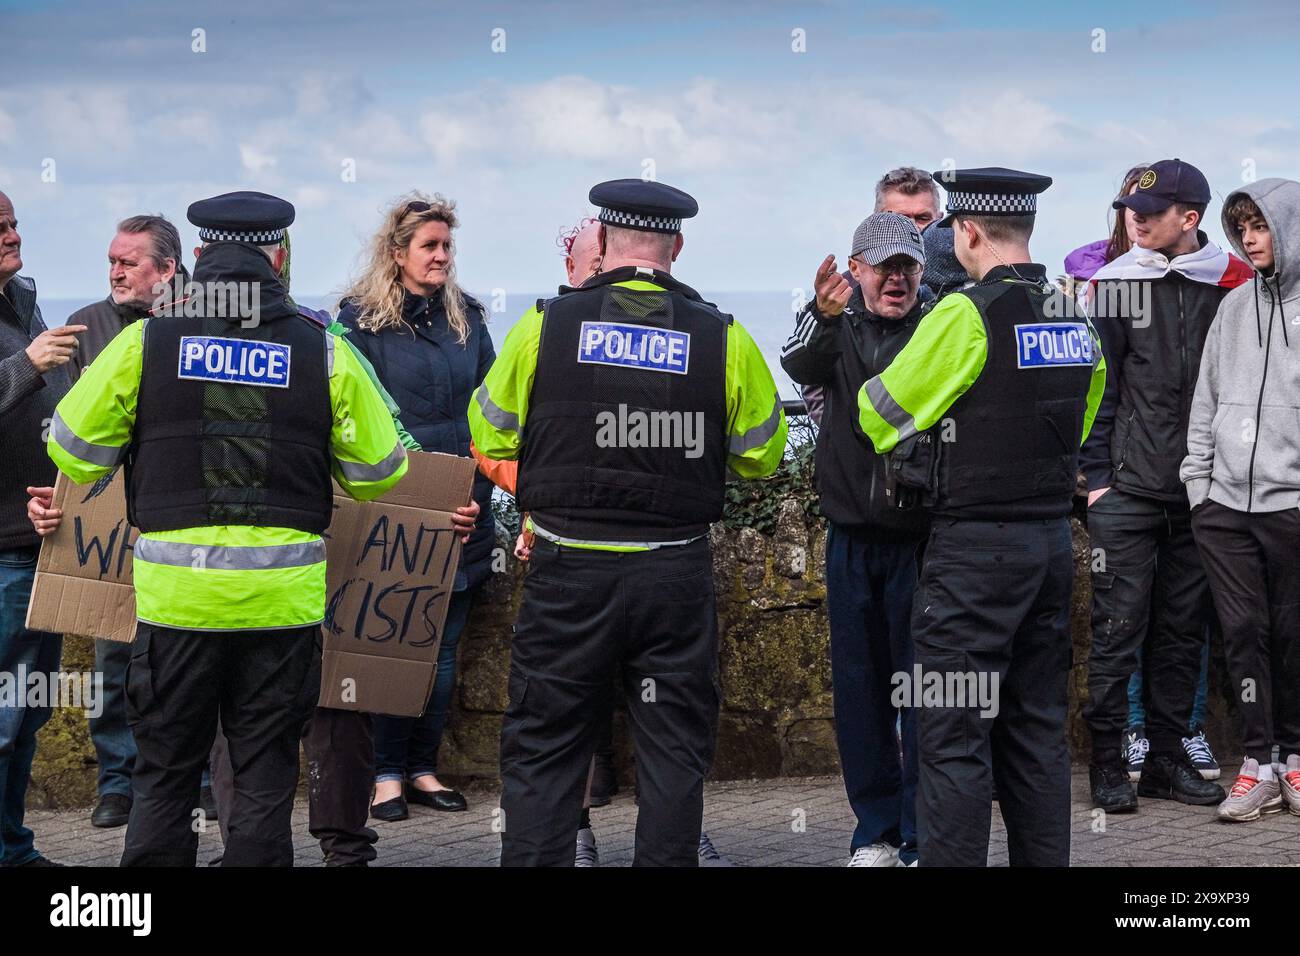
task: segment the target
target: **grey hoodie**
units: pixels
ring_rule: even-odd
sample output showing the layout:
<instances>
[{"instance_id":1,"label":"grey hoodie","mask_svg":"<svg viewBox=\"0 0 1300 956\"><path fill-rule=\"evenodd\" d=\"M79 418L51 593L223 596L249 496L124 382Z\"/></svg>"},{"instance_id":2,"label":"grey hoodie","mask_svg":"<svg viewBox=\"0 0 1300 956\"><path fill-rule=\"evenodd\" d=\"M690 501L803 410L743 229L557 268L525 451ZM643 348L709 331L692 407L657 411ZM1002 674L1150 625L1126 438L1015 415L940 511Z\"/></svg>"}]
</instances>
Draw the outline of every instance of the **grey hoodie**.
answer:
<instances>
[{"instance_id":1,"label":"grey hoodie","mask_svg":"<svg viewBox=\"0 0 1300 956\"><path fill-rule=\"evenodd\" d=\"M1189 422L1188 453L1179 470L1192 508L1208 499L1241 512L1274 512L1300 506L1300 182L1270 177L1229 193L1224 208L1236 195L1248 195L1261 210L1272 236L1275 265L1270 276L1260 275L1230 292L1222 301L1206 340ZM1250 262L1233 226L1224 219L1224 231L1238 255Z\"/></svg>"}]
</instances>

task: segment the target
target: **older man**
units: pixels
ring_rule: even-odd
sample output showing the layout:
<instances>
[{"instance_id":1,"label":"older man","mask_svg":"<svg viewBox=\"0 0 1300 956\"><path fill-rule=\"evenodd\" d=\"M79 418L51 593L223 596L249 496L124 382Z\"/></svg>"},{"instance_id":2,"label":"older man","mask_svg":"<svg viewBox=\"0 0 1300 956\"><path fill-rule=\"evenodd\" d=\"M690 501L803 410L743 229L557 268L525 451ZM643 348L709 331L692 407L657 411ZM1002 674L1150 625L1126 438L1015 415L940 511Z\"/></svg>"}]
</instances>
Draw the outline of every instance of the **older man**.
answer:
<instances>
[{"instance_id":1,"label":"older man","mask_svg":"<svg viewBox=\"0 0 1300 956\"><path fill-rule=\"evenodd\" d=\"M58 670L62 635L27 630L25 622L40 540L26 517L26 485L28 481L51 482L55 470L45 453L45 437L57 403L70 387L67 365L78 348L77 335L85 326L69 325L47 331L37 305L35 282L22 276L21 241L12 201L0 192L0 410L4 423L4 451L0 462L0 673L52 673ZM0 700L0 866L51 866L35 848L33 832L23 825L25 799L36 743L36 732L51 716L47 700L31 707L21 694L17 700Z\"/></svg>"},{"instance_id":2,"label":"older man","mask_svg":"<svg viewBox=\"0 0 1300 956\"><path fill-rule=\"evenodd\" d=\"M175 225L160 215L140 215L121 220L108 250L109 296L74 312L68 321L87 326L70 364L74 381L124 327L149 314L156 304L172 299L175 280L185 278L180 237ZM132 644L106 640L95 640L95 671L102 675L103 689L101 715L90 720L90 731L98 762L98 802L90 817L92 825L103 829L126 826L132 804L131 775L137 751L127 720L124 693L124 680Z\"/></svg>"},{"instance_id":3,"label":"older man","mask_svg":"<svg viewBox=\"0 0 1300 956\"><path fill-rule=\"evenodd\" d=\"M929 225L939 219L940 199L937 183L929 173L916 167L904 166L887 171L875 185L874 213L892 212L910 219L920 232L925 232ZM809 415L817 425L821 426L825 400L822 385L806 384L800 389ZM851 288L857 284L855 274L846 270L842 276ZM945 251L945 258L952 259L950 242ZM927 299L933 296L922 293L921 299Z\"/></svg>"},{"instance_id":4,"label":"older man","mask_svg":"<svg viewBox=\"0 0 1300 956\"><path fill-rule=\"evenodd\" d=\"M187 277L181 261L182 250L180 236L175 226L161 215L139 215L121 220L108 250L108 275L110 290L108 297L79 309L69 317L69 322L87 325L87 332L80 337L81 347L72 360L74 379L123 328L146 315L158 304L171 299L175 280Z\"/></svg>"},{"instance_id":5,"label":"older man","mask_svg":"<svg viewBox=\"0 0 1300 956\"><path fill-rule=\"evenodd\" d=\"M861 222L853 236L848 265L856 287L837 271L833 254L823 259L815 278L816 298L801 311L796 330L782 350L782 366L796 383L823 388L827 402L814 456L822 511L828 518L826 573L836 734L846 791L858 822L850 844L850 866L908 866L917 860L915 800L918 767L914 711L902 709L902 754L896 729L900 710L891 703L891 675L912 672L913 656L909 622L917 575L917 550L929 524L923 511L901 507L888 478L885 458L869 449L853 431L857 389L884 369L910 339L925 308L918 298L925 253L915 219L881 211Z\"/></svg>"}]
</instances>

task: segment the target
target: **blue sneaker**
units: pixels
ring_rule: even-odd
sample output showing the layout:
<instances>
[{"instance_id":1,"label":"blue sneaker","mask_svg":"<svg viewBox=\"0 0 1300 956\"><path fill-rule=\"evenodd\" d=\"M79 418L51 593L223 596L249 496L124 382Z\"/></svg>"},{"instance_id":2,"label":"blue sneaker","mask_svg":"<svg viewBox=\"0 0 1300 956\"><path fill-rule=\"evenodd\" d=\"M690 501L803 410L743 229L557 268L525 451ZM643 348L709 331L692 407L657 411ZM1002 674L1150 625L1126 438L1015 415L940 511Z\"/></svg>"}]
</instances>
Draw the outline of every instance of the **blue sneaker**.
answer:
<instances>
[{"instance_id":1,"label":"blue sneaker","mask_svg":"<svg viewBox=\"0 0 1300 956\"><path fill-rule=\"evenodd\" d=\"M1143 727L1138 726L1126 731L1124 738L1124 748L1125 766L1130 782L1134 783L1139 780L1150 746Z\"/></svg>"},{"instance_id":2,"label":"blue sneaker","mask_svg":"<svg viewBox=\"0 0 1300 956\"><path fill-rule=\"evenodd\" d=\"M1221 770L1206 739L1204 730L1200 729L1193 736L1182 738L1182 744L1193 766L1204 780L1217 780L1221 774Z\"/></svg>"}]
</instances>

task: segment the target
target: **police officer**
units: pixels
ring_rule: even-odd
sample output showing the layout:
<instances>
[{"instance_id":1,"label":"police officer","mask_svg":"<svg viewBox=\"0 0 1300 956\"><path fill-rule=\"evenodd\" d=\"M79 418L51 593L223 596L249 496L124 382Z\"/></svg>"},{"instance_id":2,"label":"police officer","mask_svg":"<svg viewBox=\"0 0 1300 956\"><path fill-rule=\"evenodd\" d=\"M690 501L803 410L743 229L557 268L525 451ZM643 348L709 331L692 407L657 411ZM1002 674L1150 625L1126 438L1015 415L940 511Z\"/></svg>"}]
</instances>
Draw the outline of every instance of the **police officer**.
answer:
<instances>
[{"instance_id":1,"label":"police officer","mask_svg":"<svg viewBox=\"0 0 1300 956\"><path fill-rule=\"evenodd\" d=\"M623 685L636 752L639 807L634 865L697 866L704 779L712 760L719 702L716 678L717 630L708 529L721 515L727 470L752 479L773 473L783 454L787 426L770 372L748 332L669 273L682 245L681 220L698 212L693 198L667 185L633 179L601 183L589 193L599 212L603 272L528 311L513 329L470 407L470 429L479 452L492 459L520 459L517 504L531 515L534 543L512 650L502 742L502 865L571 865L600 702L616 672Z\"/></svg>"},{"instance_id":2,"label":"police officer","mask_svg":"<svg viewBox=\"0 0 1300 956\"><path fill-rule=\"evenodd\" d=\"M290 817L297 778L299 734L318 693L309 676L325 606L325 531L332 513L331 474L355 499L373 499L395 484L406 471L406 456L384 403L353 356L318 324L300 317L278 277L283 231L295 218L291 204L266 194L239 191L192 204L187 214L204 241L189 298L170 314L134 323L117 336L56 408L48 450L58 467L75 482L92 482L125 462L128 517L141 533L134 550L134 576L139 624L126 679L127 712L139 751L122 865L194 865L197 845L190 812L219 717L228 741L236 784L223 865L292 865Z\"/></svg>"},{"instance_id":3,"label":"police officer","mask_svg":"<svg viewBox=\"0 0 1300 956\"><path fill-rule=\"evenodd\" d=\"M1070 640L1068 629L1073 563L1068 516L1076 485L1078 449L1091 426L1104 387L1105 369L1098 341L1088 322L1047 280L1045 267L1031 262L1028 246L1039 194L1051 185L1051 178L998 168L935 172L948 189L948 216L937 225L953 229L956 256L976 284L941 300L889 367L859 390L859 426L880 453L891 451L899 472L936 476L920 493L932 501L935 515L912 617L920 684L909 689L919 712L920 787L918 814L920 865L986 865L993 784L1006 825L1011 865L1069 865L1070 768L1065 732Z\"/></svg>"}]
</instances>

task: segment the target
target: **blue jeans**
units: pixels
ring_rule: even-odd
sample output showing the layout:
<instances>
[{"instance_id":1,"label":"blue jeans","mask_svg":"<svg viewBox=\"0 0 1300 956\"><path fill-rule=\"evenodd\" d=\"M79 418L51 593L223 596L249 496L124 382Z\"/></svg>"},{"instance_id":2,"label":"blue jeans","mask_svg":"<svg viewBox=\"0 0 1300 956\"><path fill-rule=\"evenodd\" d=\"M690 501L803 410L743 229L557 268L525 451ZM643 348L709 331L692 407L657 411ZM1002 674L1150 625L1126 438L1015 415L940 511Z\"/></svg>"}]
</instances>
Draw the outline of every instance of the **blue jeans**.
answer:
<instances>
[{"instance_id":1,"label":"blue jeans","mask_svg":"<svg viewBox=\"0 0 1300 956\"><path fill-rule=\"evenodd\" d=\"M100 796L115 793L130 797L132 793L132 772L137 752L133 735L127 721L124 687L126 668L131 656L132 643L97 639L95 643L95 669L102 677L102 707L100 715L89 720L89 727L98 762L97 790Z\"/></svg>"},{"instance_id":2,"label":"blue jeans","mask_svg":"<svg viewBox=\"0 0 1300 956\"><path fill-rule=\"evenodd\" d=\"M826 572L835 732L846 791L857 821L849 852L881 841L899 848L900 859L907 864L917 859L916 797L918 774L916 709L893 707L893 674L912 675L914 659L910 622L917 581L917 541L875 541L853 528L832 524L828 526Z\"/></svg>"},{"instance_id":3,"label":"blue jeans","mask_svg":"<svg viewBox=\"0 0 1300 956\"><path fill-rule=\"evenodd\" d=\"M60 665L62 635L26 629L24 624L36 565L36 548L0 551L0 675L17 690L16 700L0 699L0 865L21 865L37 858L33 832L23 824L25 801L36 744L37 731L50 719L51 707L26 706L26 679L20 680L20 672L54 674Z\"/></svg>"},{"instance_id":4,"label":"blue jeans","mask_svg":"<svg viewBox=\"0 0 1300 956\"><path fill-rule=\"evenodd\" d=\"M1205 643L1202 649L1200 670L1193 703L1189 731L1196 731L1204 725L1206 706L1208 674L1208 657L1210 641L1210 629L1207 625ZM1129 728L1141 727L1145 725L1145 712L1143 704L1143 672L1140 667L1133 674L1129 681L1128 690L1129 715L1128 724Z\"/></svg>"},{"instance_id":5,"label":"blue jeans","mask_svg":"<svg viewBox=\"0 0 1300 956\"><path fill-rule=\"evenodd\" d=\"M475 588L452 593L438 655L436 675L429 702L423 715L419 717L399 717L380 715L374 716L374 741L376 781L411 779L420 775L437 773L437 757L455 686L457 651L461 635L467 622Z\"/></svg>"}]
</instances>

